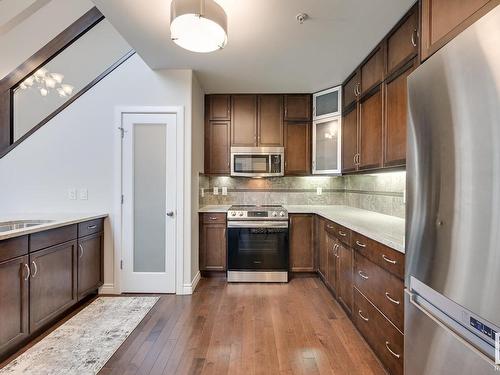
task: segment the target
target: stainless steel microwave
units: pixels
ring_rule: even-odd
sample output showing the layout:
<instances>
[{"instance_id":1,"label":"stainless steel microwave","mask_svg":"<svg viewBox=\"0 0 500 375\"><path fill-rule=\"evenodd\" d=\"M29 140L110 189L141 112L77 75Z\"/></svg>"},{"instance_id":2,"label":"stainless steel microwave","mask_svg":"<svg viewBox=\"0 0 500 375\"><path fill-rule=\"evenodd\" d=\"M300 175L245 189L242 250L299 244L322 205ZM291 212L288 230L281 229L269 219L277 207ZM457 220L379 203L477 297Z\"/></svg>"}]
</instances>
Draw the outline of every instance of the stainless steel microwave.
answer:
<instances>
[{"instance_id":1,"label":"stainless steel microwave","mask_svg":"<svg viewBox=\"0 0 500 375\"><path fill-rule=\"evenodd\" d=\"M284 176L284 147L231 147L231 176L254 177L267 177Z\"/></svg>"}]
</instances>

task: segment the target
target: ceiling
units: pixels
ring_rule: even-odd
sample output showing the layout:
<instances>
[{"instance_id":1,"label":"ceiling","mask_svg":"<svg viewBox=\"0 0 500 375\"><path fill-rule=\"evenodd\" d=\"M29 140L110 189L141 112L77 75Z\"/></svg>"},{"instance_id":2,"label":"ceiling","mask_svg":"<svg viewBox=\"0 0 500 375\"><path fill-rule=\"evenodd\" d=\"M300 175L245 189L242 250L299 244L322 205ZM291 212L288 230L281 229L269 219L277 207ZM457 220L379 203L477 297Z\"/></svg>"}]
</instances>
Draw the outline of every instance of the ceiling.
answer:
<instances>
[{"instance_id":1,"label":"ceiling","mask_svg":"<svg viewBox=\"0 0 500 375\"><path fill-rule=\"evenodd\" d=\"M416 0L217 0L224 8L228 17L228 43L225 49L209 54L198 54L183 50L170 40L169 21L170 0L93 0L100 10L152 69L193 69L206 93L267 92L315 92L341 83L356 66L384 36ZM301 12L307 13L310 17L304 24L299 24L294 17Z\"/></svg>"}]
</instances>

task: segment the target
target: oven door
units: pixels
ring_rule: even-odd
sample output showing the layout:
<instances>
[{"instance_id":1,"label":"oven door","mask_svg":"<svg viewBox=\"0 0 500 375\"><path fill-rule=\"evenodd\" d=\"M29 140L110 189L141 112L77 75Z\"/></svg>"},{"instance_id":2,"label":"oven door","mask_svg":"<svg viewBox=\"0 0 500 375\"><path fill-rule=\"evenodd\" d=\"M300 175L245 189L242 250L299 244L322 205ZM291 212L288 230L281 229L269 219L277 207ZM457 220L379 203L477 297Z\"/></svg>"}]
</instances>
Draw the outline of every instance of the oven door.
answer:
<instances>
[{"instance_id":1,"label":"oven door","mask_svg":"<svg viewBox=\"0 0 500 375\"><path fill-rule=\"evenodd\" d=\"M261 270L276 271L287 271L289 262L288 237L288 222L279 222L248 221L244 222L228 222L228 270L253 271Z\"/></svg>"}]
</instances>

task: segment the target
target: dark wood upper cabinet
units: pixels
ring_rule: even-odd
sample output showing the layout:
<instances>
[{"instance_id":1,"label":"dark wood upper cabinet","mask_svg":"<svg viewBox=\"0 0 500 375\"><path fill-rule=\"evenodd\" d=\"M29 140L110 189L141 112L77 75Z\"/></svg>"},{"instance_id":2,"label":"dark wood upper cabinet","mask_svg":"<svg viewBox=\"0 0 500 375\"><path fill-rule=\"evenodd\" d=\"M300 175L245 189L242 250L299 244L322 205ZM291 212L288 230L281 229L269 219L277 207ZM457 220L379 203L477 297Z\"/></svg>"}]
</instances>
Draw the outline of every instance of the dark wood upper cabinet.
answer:
<instances>
[{"instance_id":1,"label":"dark wood upper cabinet","mask_svg":"<svg viewBox=\"0 0 500 375\"><path fill-rule=\"evenodd\" d=\"M376 169L382 167L382 131L383 127L382 94L381 86L376 91L369 96L364 98L360 103L360 125L359 129L360 135L359 159L358 161L360 170L365 169Z\"/></svg>"},{"instance_id":2,"label":"dark wood upper cabinet","mask_svg":"<svg viewBox=\"0 0 500 375\"><path fill-rule=\"evenodd\" d=\"M355 171L357 168L358 140L358 108L356 106L348 112L343 114L342 129L342 172L345 173Z\"/></svg>"},{"instance_id":3,"label":"dark wood upper cabinet","mask_svg":"<svg viewBox=\"0 0 500 375\"><path fill-rule=\"evenodd\" d=\"M290 218L290 269L293 272L313 272L315 268L314 239L314 216L309 214L292 214Z\"/></svg>"},{"instance_id":4,"label":"dark wood upper cabinet","mask_svg":"<svg viewBox=\"0 0 500 375\"><path fill-rule=\"evenodd\" d=\"M421 60L423 61L433 54L474 22L484 15L493 8L500 4L499 0L464 0L460 1L454 0L421 0L421 7L422 11L421 20Z\"/></svg>"},{"instance_id":5,"label":"dark wood upper cabinet","mask_svg":"<svg viewBox=\"0 0 500 375\"><path fill-rule=\"evenodd\" d=\"M283 95L258 95L258 146L275 147L283 146L284 139L283 136Z\"/></svg>"},{"instance_id":6,"label":"dark wood upper cabinet","mask_svg":"<svg viewBox=\"0 0 500 375\"><path fill-rule=\"evenodd\" d=\"M206 123L205 130L205 173L224 174L230 174L230 121L210 121Z\"/></svg>"},{"instance_id":7,"label":"dark wood upper cabinet","mask_svg":"<svg viewBox=\"0 0 500 375\"><path fill-rule=\"evenodd\" d=\"M343 107L346 108L356 101L358 96L360 95L360 74L357 69L348 79L343 86Z\"/></svg>"},{"instance_id":8,"label":"dark wood upper cabinet","mask_svg":"<svg viewBox=\"0 0 500 375\"><path fill-rule=\"evenodd\" d=\"M200 270L205 271L226 271L226 215L218 213L205 213L200 215L200 236L199 240Z\"/></svg>"},{"instance_id":9,"label":"dark wood upper cabinet","mask_svg":"<svg viewBox=\"0 0 500 375\"><path fill-rule=\"evenodd\" d=\"M370 90L375 86L383 81L384 77L384 45L380 44L371 54L367 60L361 66L361 93L363 94Z\"/></svg>"},{"instance_id":10,"label":"dark wood upper cabinet","mask_svg":"<svg viewBox=\"0 0 500 375\"><path fill-rule=\"evenodd\" d=\"M407 80L408 76L414 69L414 64L410 63L408 67L399 75L385 82L386 110L385 128L384 135L385 140L384 155L384 166L404 166L406 163L406 145L408 108L407 103Z\"/></svg>"},{"instance_id":11,"label":"dark wood upper cabinet","mask_svg":"<svg viewBox=\"0 0 500 375\"><path fill-rule=\"evenodd\" d=\"M311 123L287 122L285 125L285 175L309 175L311 171Z\"/></svg>"},{"instance_id":12,"label":"dark wood upper cabinet","mask_svg":"<svg viewBox=\"0 0 500 375\"><path fill-rule=\"evenodd\" d=\"M248 147L257 146L257 95L231 95L231 146Z\"/></svg>"},{"instance_id":13,"label":"dark wood upper cabinet","mask_svg":"<svg viewBox=\"0 0 500 375\"><path fill-rule=\"evenodd\" d=\"M416 4L398 24L389 35L387 38L387 75L389 75L395 71L417 55L418 51L419 36L418 27L418 4Z\"/></svg>"},{"instance_id":14,"label":"dark wood upper cabinet","mask_svg":"<svg viewBox=\"0 0 500 375\"><path fill-rule=\"evenodd\" d=\"M46 249L31 253L29 257L31 270L30 289L29 297L30 301L30 333L36 331L53 320L77 302L77 241L73 241L54 246Z\"/></svg>"},{"instance_id":15,"label":"dark wood upper cabinet","mask_svg":"<svg viewBox=\"0 0 500 375\"><path fill-rule=\"evenodd\" d=\"M307 94L291 94L284 96L284 102L285 106L284 115L284 121L311 121L311 95Z\"/></svg>"},{"instance_id":16,"label":"dark wood upper cabinet","mask_svg":"<svg viewBox=\"0 0 500 375\"><path fill-rule=\"evenodd\" d=\"M229 121L231 118L231 108L230 95L210 95L208 103L209 107L208 110L210 114L209 120L214 121Z\"/></svg>"},{"instance_id":17,"label":"dark wood upper cabinet","mask_svg":"<svg viewBox=\"0 0 500 375\"><path fill-rule=\"evenodd\" d=\"M79 300L98 289L103 283L103 243L104 237L103 233L99 233L78 239L78 280L77 284L78 290L78 298Z\"/></svg>"},{"instance_id":18,"label":"dark wood upper cabinet","mask_svg":"<svg viewBox=\"0 0 500 375\"><path fill-rule=\"evenodd\" d=\"M28 265L28 256L23 256L0 263L0 353L3 353L15 347L28 337L29 333L29 283L28 278L29 274Z\"/></svg>"}]
</instances>

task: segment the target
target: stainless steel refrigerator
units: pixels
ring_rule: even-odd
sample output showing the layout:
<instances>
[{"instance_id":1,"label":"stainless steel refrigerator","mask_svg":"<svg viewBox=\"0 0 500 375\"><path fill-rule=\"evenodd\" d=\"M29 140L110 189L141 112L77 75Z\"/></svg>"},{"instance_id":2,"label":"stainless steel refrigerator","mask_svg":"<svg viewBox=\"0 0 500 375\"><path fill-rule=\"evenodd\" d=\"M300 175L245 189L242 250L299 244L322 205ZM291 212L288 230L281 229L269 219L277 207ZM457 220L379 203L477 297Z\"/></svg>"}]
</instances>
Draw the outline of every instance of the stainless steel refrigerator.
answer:
<instances>
[{"instance_id":1,"label":"stainless steel refrigerator","mask_svg":"<svg viewBox=\"0 0 500 375\"><path fill-rule=\"evenodd\" d=\"M500 374L495 371L495 334L500 331L500 6L498 6L439 51L412 73L408 80L409 100L408 152L407 163L407 190L405 328L405 371L406 375L487 374Z\"/></svg>"}]
</instances>

